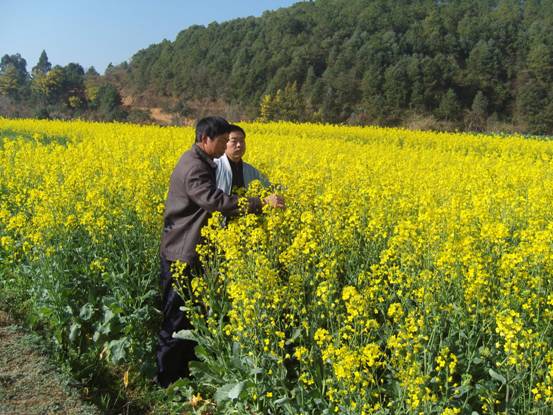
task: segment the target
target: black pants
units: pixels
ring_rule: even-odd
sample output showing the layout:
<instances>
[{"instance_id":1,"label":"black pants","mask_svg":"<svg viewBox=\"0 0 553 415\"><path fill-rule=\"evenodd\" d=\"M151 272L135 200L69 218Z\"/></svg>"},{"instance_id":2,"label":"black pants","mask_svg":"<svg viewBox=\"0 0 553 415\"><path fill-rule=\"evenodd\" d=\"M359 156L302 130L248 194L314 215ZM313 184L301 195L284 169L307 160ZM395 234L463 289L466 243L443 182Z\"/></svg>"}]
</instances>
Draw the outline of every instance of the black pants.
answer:
<instances>
[{"instance_id":1,"label":"black pants","mask_svg":"<svg viewBox=\"0 0 553 415\"><path fill-rule=\"evenodd\" d=\"M188 363L196 358L194 353L195 341L176 339L172 337L174 332L185 329L192 329L192 326L185 313L179 309L184 305L184 301L174 289L172 284L173 280L170 269L172 264L161 256L161 267L160 280L162 292L162 304L163 320L158 340L157 355L158 373L157 377L159 385L165 388L178 379L189 375ZM190 278L192 265L186 267L186 277Z\"/></svg>"}]
</instances>

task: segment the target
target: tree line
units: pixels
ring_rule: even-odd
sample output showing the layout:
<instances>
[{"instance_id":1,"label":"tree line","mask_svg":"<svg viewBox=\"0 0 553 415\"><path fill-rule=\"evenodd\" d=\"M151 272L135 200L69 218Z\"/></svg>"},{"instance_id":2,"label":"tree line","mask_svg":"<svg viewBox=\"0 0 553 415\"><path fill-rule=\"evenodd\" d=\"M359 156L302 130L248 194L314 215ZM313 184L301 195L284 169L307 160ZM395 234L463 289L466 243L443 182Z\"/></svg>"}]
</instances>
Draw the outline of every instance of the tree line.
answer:
<instances>
[{"instance_id":1,"label":"tree line","mask_svg":"<svg viewBox=\"0 0 553 415\"><path fill-rule=\"evenodd\" d=\"M169 100L181 111L191 110L189 103L202 99L221 100L240 109L249 117L362 124L398 125L414 119L431 119L459 128L482 130L491 125L505 124L529 133L553 133L553 2L540 0L316 0L265 13L261 16L191 27L181 32L173 42L165 40L140 51L132 57L124 78L125 85L133 94Z\"/></svg>"},{"instance_id":2,"label":"tree line","mask_svg":"<svg viewBox=\"0 0 553 415\"><path fill-rule=\"evenodd\" d=\"M78 117L84 119L109 121L139 118L134 112L130 114L122 105L122 99L117 87L105 76L101 76L92 66L85 72L84 68L77 63L70 63L65 66L56 65L52 67L45 50L43 50L36 65L28 73L26 60L19 54L5 55L0 59L0 115L14 117L57 118L66 119Z\"/></svg>"},{"instance_id":3,"label":"tree line","mask_svg":"<svg viewBox=\"0 0 553 415\"><path fill-rule=\"evenodd\" d=\"M477 130L504 129L536 134L553 134L553 1L542 0L316 0L302 2L255 17L242 18L206 26L192 26L180 32L174 41L165 40L137 52L129 62L109 67L103 77L91 70L85 73L78 64L50 68L41 62L27 75L20 56L4 56L0 70L0 95L33 103L38 112L74 114L84 111L109 114L123 109L103 103L105 93L116 101L115 92L122 91L141 107L159 107L183 117L196 117L206 112L224 112L231 118L390 125Z\"/></svg>"}]
</instances>

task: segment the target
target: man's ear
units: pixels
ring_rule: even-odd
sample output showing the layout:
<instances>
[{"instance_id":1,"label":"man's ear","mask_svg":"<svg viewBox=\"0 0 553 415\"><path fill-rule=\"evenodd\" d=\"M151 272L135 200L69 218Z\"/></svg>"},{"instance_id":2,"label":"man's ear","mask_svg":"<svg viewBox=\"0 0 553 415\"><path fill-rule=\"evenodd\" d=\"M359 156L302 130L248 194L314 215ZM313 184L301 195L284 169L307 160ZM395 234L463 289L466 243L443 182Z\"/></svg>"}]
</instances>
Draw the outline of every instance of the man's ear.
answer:
<instances>
[{"instance_id":1,"label":"man's ear","mask_svg":"<svg viewBox=\"0 0 553 415\"><path fill-rule=\"evenodd\" d=\"M203 134L201 138L201 142L202 144L206 144L209 137L205 134Z\"/></svg>"}]
</instances>

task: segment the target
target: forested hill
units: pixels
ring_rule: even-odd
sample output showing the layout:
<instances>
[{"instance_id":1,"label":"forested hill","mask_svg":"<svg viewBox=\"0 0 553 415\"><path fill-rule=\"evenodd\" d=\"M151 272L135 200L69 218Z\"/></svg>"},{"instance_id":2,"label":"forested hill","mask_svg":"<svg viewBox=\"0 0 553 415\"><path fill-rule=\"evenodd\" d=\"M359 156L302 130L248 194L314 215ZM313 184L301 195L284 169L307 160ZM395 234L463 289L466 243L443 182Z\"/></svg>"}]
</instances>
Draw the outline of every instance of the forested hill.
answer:
<instances>
[{"instance_id":1,"label":"forested hill","mask_svg":"<svg viewBox=\"0 0 553 415\"><path fill-rule=\"evenodd\" d=\"M417 115L462 123L472 129L482 128L491 119L515 124L526 131L537 133L552 132L553 126L553 2L549 0L318 0L298 3L291 7L265 13L261 16L191 27L181 32L173 42L164 41L137 52L131 60L124 83L135 94L179 99L178 107L186 113L188 102L209 98L247 109L252 117L260 114L264 117L337 122L394 124Z\"/></svg>"}]
</instances>

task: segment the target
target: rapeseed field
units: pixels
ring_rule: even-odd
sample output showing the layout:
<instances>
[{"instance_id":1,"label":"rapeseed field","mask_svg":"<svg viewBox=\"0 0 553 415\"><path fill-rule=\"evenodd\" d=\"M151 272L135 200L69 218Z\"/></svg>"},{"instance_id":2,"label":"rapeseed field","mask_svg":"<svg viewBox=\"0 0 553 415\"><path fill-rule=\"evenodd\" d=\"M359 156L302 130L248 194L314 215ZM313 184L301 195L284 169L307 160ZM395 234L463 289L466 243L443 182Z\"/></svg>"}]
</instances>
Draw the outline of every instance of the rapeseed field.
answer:
<instances>
[{"instance_id":1,"label":"rapeseed field","mask_svg":"<svg viewBox=\"0 0 553 415\"><path fill-rule=\"evenodd\" d=\"M553 143L543 140L380 128L281 123L242 123L247 133L247 160L267 176L275 188L250 187L248 194L260 195L275 189L286 198L287 208L227 220L215 213L203 233L205 242L199 249L206 272L179 285L196 328L176 335L198 341L192 379L183 380L172 389L175 408L196 412L318 414L552 414L553 398ZM82 379L108 378L122 387L138 384L153 373L155 340L158 328L158 247L169 176L180 155L193 144L192 127L161 127L98 123L0 119L0 289L8 305L48 333L58 351Z\"/></svg>"}]
</instances>

